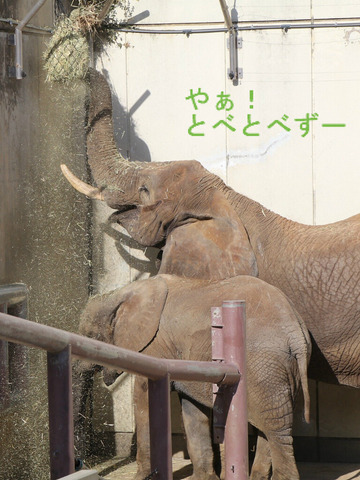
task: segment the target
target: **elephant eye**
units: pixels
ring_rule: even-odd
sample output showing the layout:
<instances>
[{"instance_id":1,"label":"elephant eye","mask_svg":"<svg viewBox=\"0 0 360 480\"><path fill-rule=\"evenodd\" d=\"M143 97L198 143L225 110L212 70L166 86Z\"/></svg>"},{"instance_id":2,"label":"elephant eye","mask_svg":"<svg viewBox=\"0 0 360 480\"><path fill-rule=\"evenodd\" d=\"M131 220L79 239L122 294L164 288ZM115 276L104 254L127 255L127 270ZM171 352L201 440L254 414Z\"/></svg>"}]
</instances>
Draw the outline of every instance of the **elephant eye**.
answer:
<instances>
[{"instance_id":1,"label":"elephant eye","mask_svg":"<svg viewBox=\"0 0 360 480\"><path fill-rule=\"evenodd\" d=\"M150 193L148 189L145 185L143 185L139 188L138 192L139 191L140 202L143 204L148 204L149 202L150 197Z\"/></svg>"}]
</instances>

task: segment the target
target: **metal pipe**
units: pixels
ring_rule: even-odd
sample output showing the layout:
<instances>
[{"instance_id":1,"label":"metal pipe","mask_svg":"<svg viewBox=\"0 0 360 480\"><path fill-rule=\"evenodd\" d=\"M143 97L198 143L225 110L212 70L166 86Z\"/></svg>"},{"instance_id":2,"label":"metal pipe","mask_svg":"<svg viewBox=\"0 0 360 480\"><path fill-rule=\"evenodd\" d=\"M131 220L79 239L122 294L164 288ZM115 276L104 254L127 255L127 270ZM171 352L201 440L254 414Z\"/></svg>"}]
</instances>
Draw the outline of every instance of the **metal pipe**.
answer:
<instances>
[{"instance_id":1,"label":"metal pipe","mask_svg":"<svg viewBox=\"0 0 360 480\"><path fill-rule=\"evenodd\" d=\"M224 388L213 383L213 419L212 423L213 437L214 444L219 444L224 442L224 436L225 426L228 408L224 401ZM212 307L211 309L212 329L211 327L212 335L212 358L213 362L225 362L224 353L223 330L222 307Z\"/></svg>"},{"instance_id":2,"label":"metal pipe","mask_svg":"<svg viewBox=\"0 0 360 480\"><path fill-rule=\"evenodd\" d=\"M28 29L35 30L49 34L51 34L53 30L53 29L46 27L41 27L30 24L27 24L24 28ZM0 17L0 22L4 23L8 23L11 26L18 25L20 22L17 20L10 18L4 18Z\"/></svg>"},{"instance_id":3,"label":"metal pipe","mask_svg":"<svg viewBox=\"0 0 360 480\"><path fill-rule=\"evenodd\" d=\"M97 20L100 22L102 22L108 13L115 0L106 0L104 4L102 9L98 15Z\"/></svg>"},{"instance_id":4,"label":"metal pipe","mask_svg":"<svg viewBox=\"0 0 360 480\"><path fill-rule=\"evenodd\" d=\"M225 0L219 0L224 17L225 23L229 31L229 32L234 30L234 26L229 13L227 4L226 4Z\"/></svg>"},{"instance_id":5,"label":"metal pipe","mask_svg":"<svg viewBox=\"0 0 360 480\"><path fill-rule=\"evenodd\" d=\"M9 376L8 353L8 342L0 339L0 406L3 410L9 406ZM2 300L0 295L0 312L6 313L7 309L6 303Z\"/></svg>"},{"instance_id":6,"label":"metal pipe","mask_svg":"<svg viewBox=\"0 0 360 480\"><path fill-rule=\"evenodd\" d=\"M8 407L12 396L16 395L24 389L27 385L28 377L24 375L24 371L27 367L27 362L26 347L16 344L12 346L11 377L10 379L9 352L9 346L7 341L3 340L0 343L0 402L3 408ZM8 313L9 308L15 312L17 316L23 319L27 319L27 298L28 292L26 284L16 284L0 285L0 312L4 313ZM12 387L9 386L12 382Z\"/></svg>"},{"instance_id":7,"label":"metal pipe","mask_svg":"<svg viewBox=\"0 0 360 480\"><path fill-rule=\"evenodd\" d=\"M16 284L0 285L0 303L6 303L11 306L12 305L22 303L26 301L28 292L25 284L18 283L20 284ZM26 314L20 316L25 319Z\"/></svg>"},{"instance_id":8,"label":"metal pipe","mask_svg":"<svg viewBox=\"0 0 360 480\"><path fill-rule=\"evenodd\" d=\"M16 44L15 59L16 75L16 79L20 79L24 78L25 74L23 70L23 59L22 36L22 30L43 5L47 0L39 0L34 6L27 14L24 18L17 26L15 29L15 40Z\"/></svg>"},{"instance_id":9,"label":"metal pipe","mask_svg":"<svg viewBox=\"0 0 360 480\"><path fill-rule=\"evenodd\" d=\"M225 361L229 364L234 364L241 372L241 377L240 382L236 385L226 387L226 394L229 404L228 414L225 426L225 476L226 480L246 480L248 477L248 431L247 408L246 373L246 345L245 302L237 301L224 301L222 307L222 312L224 339L224 345Z\"/></svg>"},{"instance_id":10,"label":"metal pipe","mask_svg":"<svg viewBox=\"0 0 360 480\"><path fill-rule=\"evenodd\" d=\"M241 31L248 31L265 30L280 29L286 31L293 29L304 29L308 28L312 29L321 28L356 27L360 27L360 22L333 22L331 23L287 23L268 25L253 25L255 24L244 26L235 26L236 30Z\"/></svg>"},{"instance_id":11,"label":"metal pipe","mask_svg":"<svg viewBox=\"0 0 360 480\"><path fill-rule=\"evenodd\" d=\"M229 30L225 27L214 28L196 29L189 29L167 30L140 29L131 28L127 27L118 27L115 25L108 25L108 29L109 28L126 33L157 34L184 34L188 36L191 34L212 33L223 33Z\"/></svg>"},{"instance_id":12,"label":"metal pipe","mask_svg":"<svg viewBox=\"0 0 360 480\"><path fill-rule=\"evenodd\" d=\"M241 26L241 24L234 24L234 31L245 31L270 30L277 29L287 31L291 29L304 29L308 28L312 29L321 28L335 28L360 27L360 22L343 22L321 23L312 23L283 23L267 25L261 24L254 24ZM158 30L150 29L139 29L124 27L117 27L113 25L109 25L110 28L126 33L153 34L184 34L188 36L192 34L211 33L223 33L228 31L228 28L220 27L218 28L198 29Z\"/></svg>"},{"instance_id":13,"label":"metal pipe","mask_svg":"<svg viewBox=\"0 0 360 480\"><path fill-rule=\"evenodd\" d=\"M63 350L67 345L71 345L73 356L84 359L90 360L97 364L146 376L154 380L158 379L169 373L174 380L184 380L203 381L211 383L219 383L230 384L239 380L240 374L236 367L223 364L212 364L202 361L190 361L170 359L162 359L139 353L58 329L2 313L0 313L0 338L33 347L41 348L52 353L57 353Z\"/></svg>"},{"instance_id":14,"label":"metal pipe","mask_svg":"<svg viewBox=\"0 0 360 480\"><path fill-rule=\"evenodd\" d=\"M151 448L150 450L151 470L156 480L168 480L172 479L172 449L171 426L170 384L170 377L169 374L160 379L155 381L148 379L149 415L150 441Z\"/></svg>"},{"instance_id":15,"label":"metal pipe","mask_svg":"<svg viewBox=\"0 0 360 480\"><path fill-rule=\"evenodd\" d=\"M64 350L58 353L47 353L47 360L48 401L49 410L49 435L50 457L50 466L51 480L55 480L75 472L74 449L73 405L72 396L72 379L71 356L71 347L67 346Z\"/></svg>"}]
</instances>

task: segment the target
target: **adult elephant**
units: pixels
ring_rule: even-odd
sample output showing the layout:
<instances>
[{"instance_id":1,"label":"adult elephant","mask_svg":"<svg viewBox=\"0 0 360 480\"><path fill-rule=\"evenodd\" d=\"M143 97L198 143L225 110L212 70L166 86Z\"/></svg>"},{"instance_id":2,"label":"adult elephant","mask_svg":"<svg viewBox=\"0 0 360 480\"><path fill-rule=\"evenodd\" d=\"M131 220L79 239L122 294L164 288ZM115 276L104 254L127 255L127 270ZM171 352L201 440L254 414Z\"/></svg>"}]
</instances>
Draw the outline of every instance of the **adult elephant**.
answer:
<instances>
[{"instance_id":1,"label":"adult elephant","mask_svg":"<svg viewBox=\"0 0 360 480\"><path fill-rule=\"evenodd\" d=\"M145 247L165 243L165 260L170 266L185 260L171 248L171 240L182 226L201 233L207 246L213 248L212 258L216 260L219 247L213 234L218 225L236 226L237 232L231 243L230 253L234 261L234 272L220 272L219 275L229 276L241 273L250 273L281 289L294 303L311 333L313 341L313 353L309 371L312 377L324 381L360 387L360 215L332 224L321 226L308 226L285 219L230 188L217 176L209 172L196 161L185 161L147 164L126 161L118 154L113 135L111 93L105 78L93 70L90 75L89 125L87 135L87 144L90 167L97 187L92 187L79 181L64 166L63 170L72 185L90 197L102 200L115 210L112 219L125 227L131 236ZM199 249L200 258L188 265L187 276L197 277L197 267L203 263L202 255L209 250ZM191 248L191 236L185 235L184 239Z\"/></svg>"}]
</instances>

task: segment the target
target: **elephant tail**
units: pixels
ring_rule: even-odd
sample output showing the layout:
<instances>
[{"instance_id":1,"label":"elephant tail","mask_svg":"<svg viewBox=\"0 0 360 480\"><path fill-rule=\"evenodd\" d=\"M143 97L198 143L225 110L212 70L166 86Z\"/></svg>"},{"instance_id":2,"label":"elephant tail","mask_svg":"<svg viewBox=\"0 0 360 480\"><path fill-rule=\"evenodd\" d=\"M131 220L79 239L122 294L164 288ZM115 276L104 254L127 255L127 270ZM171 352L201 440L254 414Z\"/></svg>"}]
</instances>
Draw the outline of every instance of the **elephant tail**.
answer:
<instances>
[{"instance_id":1,"label":"elephant tail","mask_svg":"<svg viewBox=\"0 0 360 480\"><path fill-rule=\"evenodd\" d=\"M300 381L303 393L304 403L304 418L307 423L310 423L310 398L307 373L308 359L307 352L305 351L300 354L297 358L298 367L299 369Z\"/></svg>"},{"instance_id":2,"label":"elephant tail","mask_svg":"<svg viewBox=\"0 0 360 480\"><path fill-rule=\"evenodd\" d=\"M296 359L300 378L300 383L303 391L304 409L304 418L306 423L310 423L310 398L308 380L308 366L310 359L312 348L310 335L305 323L290 299L287 299L292 308L294 314L296 318L298 326L300 329L299 335L296 336L296 340L291 349Z\"/></svg>"},{"instance_id":3,"label":"elephant tail","mask_svg":"<svg viewBox=\"0 0 360 480\"><path fill-rule=\"evenodd\" d=\"M304 418L307 423L310 423L310 398L308 380L308 366L310 359L312 347L311 346L311 341L309 332L302 318L293 305L292 305L294 314L297 318L298 324L301 331L300 335L302 338L301 346L299 352L299 348L295 349L297 362L299 371L300 381L303 393L304 405ZM296 345L299 347L299 344Z\"/></svg>"}]
</instances>

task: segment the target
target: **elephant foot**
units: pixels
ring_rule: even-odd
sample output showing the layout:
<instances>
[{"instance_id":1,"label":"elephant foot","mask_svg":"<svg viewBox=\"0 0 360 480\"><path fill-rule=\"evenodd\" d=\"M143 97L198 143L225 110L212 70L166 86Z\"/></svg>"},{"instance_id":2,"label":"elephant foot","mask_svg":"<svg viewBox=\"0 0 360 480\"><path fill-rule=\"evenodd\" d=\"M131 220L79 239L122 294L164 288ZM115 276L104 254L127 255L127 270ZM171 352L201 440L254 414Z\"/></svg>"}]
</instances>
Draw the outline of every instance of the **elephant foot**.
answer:
<instances>
[{"instance_id":1,"label":"elephant foot","mask_svg":"<svg viewBox=\"0 0 360 480\"><path fill-rule=\"evenodd\" d=\"M253 471L251 471L251 473L250 480L269 480L270 478L270 474L267 474L263 472ZM288 480L290 480L289 478Z\"/></svg>"},{"instance_id":2,"label":"elephant foot","mask_svg":"<svg viewBox=\"0 0 360 480\"><path fill-rule=\"evenodd\" d=\"M199 474L200 473L196 474L195 473L185 479L186 480L219 480L219 477L214 473L204 473L206 472Z\"/></svg>"},{"instance_id":3,"label":"elephant foot","mask_svg":"<svg viewBox=\"0 0 360 480\"><path fill-rule=\"evenodd\" d=\"M138 469L134 477L132 477L132 480L144 480L148 479L151 480L152 478L151 472L150 469ZM155 478L155 475L154 476Z\"/></svg>"}]
</instances>

